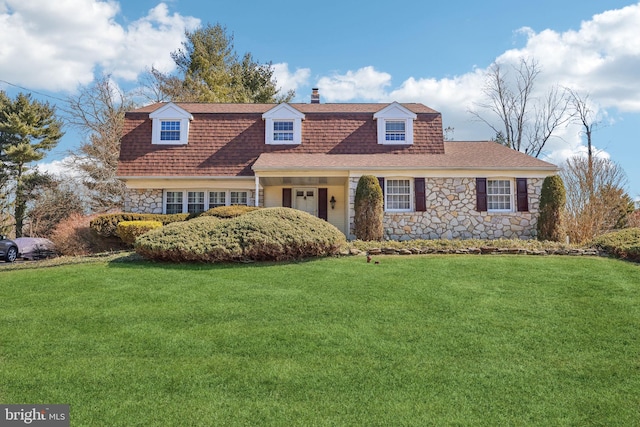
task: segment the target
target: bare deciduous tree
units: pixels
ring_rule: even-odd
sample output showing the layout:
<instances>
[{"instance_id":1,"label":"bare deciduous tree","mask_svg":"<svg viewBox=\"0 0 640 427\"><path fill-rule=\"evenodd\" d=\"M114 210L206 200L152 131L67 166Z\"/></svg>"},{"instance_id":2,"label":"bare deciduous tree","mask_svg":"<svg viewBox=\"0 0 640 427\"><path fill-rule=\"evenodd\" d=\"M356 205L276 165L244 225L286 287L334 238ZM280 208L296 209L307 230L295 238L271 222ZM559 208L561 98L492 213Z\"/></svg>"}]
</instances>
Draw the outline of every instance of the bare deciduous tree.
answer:
<instances>
[{"instance_id":1,"label":"bare deciduous tree","mask_svg":"<svg viewBox=\"0 0 640 427\"><path fill-rule=\"evenodd\" d=\"M83 174L83 183L89 191L90 203L93 210L97 212L102 212L114 209L122 209L125 186L116 176L120 147L120 141L123 131L125 112L133 108L134 104L132 97L124 93L112 83L110 76L106 75L95 81L92 85L82 88L77 96L68 98L68 108L69 124L80 130L85 139L77 150L71 153L73 161L72 166Z\"/></svg>"},{"instance_id":2,"label":"bare deciduous tree","mask_svg":"<svg viewBox=\"0 0 640 427\"><path fill-rule=\"evenodd\" d=\"M581 126L586 137L587 147L587 168L586 183L591 197L593 197L595 191L594 182L594 166L593 161L594 155L592 138L593 132L600 122L596 116L596 112L591 108L590 104L589 95L580 95L577 91L570 89L566 89L573 114L572 115L573 119Z\"/></svg>"},{"instance_id":3,"label":"bare deciduous tree","mask_svg":"<svg viewBox=\"0 0 640 427\"><path fill-rule=\"evenodd\" d=\"M564 94L564 90L556 86L552 87L546 95L540 99L534 97L535 82L541 71L539 66L535 60L522 59L519 65L512 68L513 75L509 74L500 64L494 63L490 68L488 72L485 86L483 90L486 101L477 104L478 110L469 110L474 117L488 125L496 134L496 140L507 147L538 157L542 154L547 142L558 128L569 121L569 117L567 111L568 101ZM501 125L494 124L496 117Z\"/></svg>"},{"instance_id":4,"label":"bare deciduous tree","mask_svg":"<svg viewBox=\"0 0 640 427\"><path fill-rule=\"evenodd\" d=\"M32 237L49 237L56 226L62 221L74 213L83 213L84 207L81 198L72 186L67 185L67 181L60 179L52 178L47 186L39 188L38 192L34 195L34 199L27 213L28 222L26 234Z\"/></svg>"}]
</instances>

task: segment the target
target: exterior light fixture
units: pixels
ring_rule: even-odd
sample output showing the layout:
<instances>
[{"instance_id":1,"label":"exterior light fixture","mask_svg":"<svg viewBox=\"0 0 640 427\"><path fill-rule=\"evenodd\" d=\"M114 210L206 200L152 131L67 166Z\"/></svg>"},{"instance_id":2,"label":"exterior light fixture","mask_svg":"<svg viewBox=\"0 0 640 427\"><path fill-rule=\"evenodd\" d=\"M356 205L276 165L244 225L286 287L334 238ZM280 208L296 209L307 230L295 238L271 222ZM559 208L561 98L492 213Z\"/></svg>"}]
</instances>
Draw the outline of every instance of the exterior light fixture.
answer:
<instances>
[{"instance_id":1,"label":"exterior light fixture","mask_svg":"<svg viewBox=\"0 0 640 427\"><path fill-rule=\"evenodd\" d=\"M336 200L334 196L332 194L330 201L331 208L332 210L335 209Z\"/></svg>"}]
</instances>

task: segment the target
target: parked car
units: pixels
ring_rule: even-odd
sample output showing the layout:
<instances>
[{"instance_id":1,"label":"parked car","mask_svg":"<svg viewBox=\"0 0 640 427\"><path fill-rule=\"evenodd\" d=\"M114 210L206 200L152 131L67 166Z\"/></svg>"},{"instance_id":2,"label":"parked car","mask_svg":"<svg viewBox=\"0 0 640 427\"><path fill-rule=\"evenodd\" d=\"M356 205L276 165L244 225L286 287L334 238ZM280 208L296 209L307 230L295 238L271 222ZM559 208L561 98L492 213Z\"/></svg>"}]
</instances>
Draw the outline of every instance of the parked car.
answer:
<instances>
[{"instance_id":1,"label":"parked car","mask_svg":"<svg viewBox=\"0 0 640 427\"><path fill-rule=\"evenodd\" d=\"M54 244L51 240L45 238L21 237L13 240L16 245L17 245L20 256L24 259L31 260L36 260L56 256Z\"/></svg>"},{"instance_id":2,"label":"parked car","mask_svg":"<svg viewBox=\"0 0 640 427\"><path fill-rule=\"evenodd\" d=\"M5 236L0 236L0 259L3 259L7 262L14 262L19 256L19 252L18 245L14 241L9 239Z\"/></svg>"}]
</instances>

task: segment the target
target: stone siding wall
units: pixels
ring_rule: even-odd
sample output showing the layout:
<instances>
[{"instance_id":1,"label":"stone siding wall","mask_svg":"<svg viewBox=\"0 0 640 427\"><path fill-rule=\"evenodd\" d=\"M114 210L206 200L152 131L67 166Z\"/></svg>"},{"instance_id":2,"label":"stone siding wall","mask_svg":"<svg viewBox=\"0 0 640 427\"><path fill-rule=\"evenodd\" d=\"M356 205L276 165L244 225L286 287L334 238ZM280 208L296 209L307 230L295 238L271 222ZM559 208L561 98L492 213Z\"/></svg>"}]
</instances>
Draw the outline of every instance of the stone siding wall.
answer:
<instances>
[{"instance_id":1,"label":"stone siding wall","mask_svg":"<svg viewBox=\"0 0 640 427\"><path fill-rule=\"evenodd\" d=\"M535 237L541 187L543 179L531 178L527 179L529 202L529 212L477 212L476 207L476 189L475 178L427 178L425 182L426 188L426 212L407 212L397 213L385 212L384 219L385 238L392 240L429 239L497 239L501 238L528 239ZM350 199L352 208L355 198L355 191L358 179L352 178L350 182ZM353 234L353 223L355 212L353 207L350 211L350 221L351 239L356 238Z\"/></svg>"},{"instance_id":2,"label":"stone siding wall","mask_svg":"<svg viewBox=\"0 0 640 427\"><path fill-rule=\"evenodd\" d=\"M163 189L126 189L124 208L125 212L138 213L145 213L162 214L163 210Z\"/></svg>"}]
</instances>

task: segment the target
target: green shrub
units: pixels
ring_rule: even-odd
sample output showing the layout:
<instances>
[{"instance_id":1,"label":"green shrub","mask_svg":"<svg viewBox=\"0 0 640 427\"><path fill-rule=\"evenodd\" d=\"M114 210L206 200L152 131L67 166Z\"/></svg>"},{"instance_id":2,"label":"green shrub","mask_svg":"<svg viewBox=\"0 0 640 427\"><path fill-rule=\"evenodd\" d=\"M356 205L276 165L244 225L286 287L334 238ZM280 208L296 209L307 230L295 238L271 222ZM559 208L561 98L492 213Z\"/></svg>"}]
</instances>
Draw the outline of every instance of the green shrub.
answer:
<instances>
[{"instance_id":1,"label":"green shrub","mask_svg":"<svg viewBox=\"0 0 640 427\"><path fill-rule=\"evenodd\" d=\"M164 225L159 221L120 221L117 226L116 233L122 240L124 242L131 245L135 242L136 238L153 229L160 228Z\"/></svg>"},{"instance_id":2,"label":"green shrub","mask_svg":"<svg viewBox=\"0 0 640 427\"><path fill-rule=\"evenodd\" d=\"M537 234L538 240L559 242L565 239L565 235L562 218L566 200L566 194L563 181L559 175L548 176L544 179L541 191L539 210L539 216L537 226Z\"/></svg>"},{"instance_id":3,"label":"green shrub","mask_svg":"<svg viewBox=\"0 0 640 427\"><path fill-rule=\"evenodd\" d=\"M608 253L617 257L636 261L640 261L640 228L629 228L618 231L611 232L600 236L593 240L592 245Z\"/></svg>"},{"instance_id":4,"label":"green shrub","mask_svg":"<svg viewBox=\"0 0 640 427\"><path fill-rule=\"evenodd\" d=\"M336 254L346 243L346 238L337 228L325 221L302 211L288 208L263 208L234 218L222 220L211 216L204 216L182 223L174 223L157 230L153 230L138 238L135 243L136 252L149 259L179 262L185 261L206 262L220 262L253 260L260 261L270 260L275 261L299 259Z\"/></svg>"},{"instance_id":5,"label":"green shrub","mask_svg":"<svg viewBox=\"0 0 640 427\"><path fill-rule=\"evenodd\" d=\"M149 214L127 213L117 213L113 214L107 214L101 215L91 221L90 226L97 234L103 237L117 237L117 224L123 221L159 221L164 225L176 222L186 221L190 216L190 214Z\"/></svg>"},{"instance_id":6,"label":"green shrub","mask_svg":"<svg viewBox=\"0 0 640 427\"><path fill-rule=\"evenodd\" d=\"M240 205L234 205L230 206L222 206L213 208L206 211L200 214L200 216L211 216L219 218L232 218L260 209L259 207Z\"/></svg>"},{"instance_id":7,"label":"green shrub","mask_svg":"<svg viewBox=\"0 0 640 427\"><path fill-rule=\"evenodd\" d=\"M383 220L383 193L378 180L375 176L369 175L364 175L360 177L357 185L355 197L355 204L354 233L357 239L365 241L378 241L382 240L384 235Z\"/></svg>"}]
</instances>

